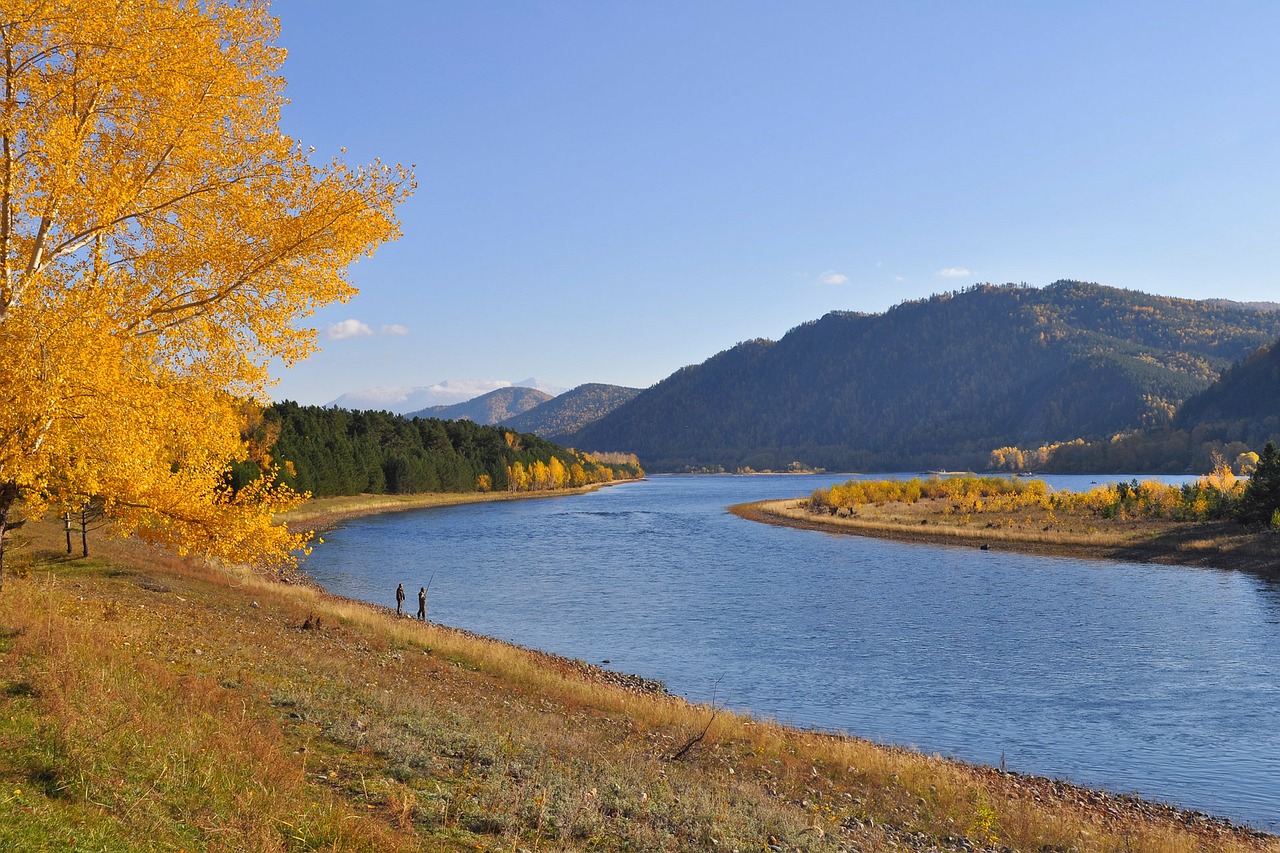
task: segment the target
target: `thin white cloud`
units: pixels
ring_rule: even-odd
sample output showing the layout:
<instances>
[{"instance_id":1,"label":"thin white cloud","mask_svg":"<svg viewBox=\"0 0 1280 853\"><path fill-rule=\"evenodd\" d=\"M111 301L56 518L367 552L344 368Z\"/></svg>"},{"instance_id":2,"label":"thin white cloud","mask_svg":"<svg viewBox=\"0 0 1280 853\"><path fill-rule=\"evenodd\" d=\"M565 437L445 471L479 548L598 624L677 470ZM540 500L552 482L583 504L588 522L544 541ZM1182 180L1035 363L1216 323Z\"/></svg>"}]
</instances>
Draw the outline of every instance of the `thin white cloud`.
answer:
<instances>
[{"instance_id":1,"label":"thin white cloud","mask_svg":"<svg viewBox=\"0 0 1280 853\"><path fill-rule=\"evenodd\" d=\"M427 392L443 397L457 398L449 402L461 402L504 387L509 387L513 384L507 380L465 379L463 380L446 380L425 388Z\"/></svg>"},{"instance_id":2,"label":"thin white cloud","mask_svg":"<svg viewBox=\"0 0 1280 853\"><path fill-rule=\"evenodd\" d=\"M381 334L388 335L402 336L409 334L409 329L405 326L398 324L389 324L381 326Z\"/></svg>"},{"instance_id":3,"label":"thin white cloud","mask_svg":"<svg viewBox=\"0 0 1280 853\"><path fill-rule=\"evenodd\" d=\"M938 271L937 275L946 278L959 278L968 277L972 274L969 269L958 267L949 267Z\"/></svg>"},{"instance_id":4,"label":"thin white cloud","mask_svg":"<svg viewBox=\"0 0 1280 853\"><path fill-rule=\"evenodd\" d=\"M817 280L818 284L826 286L837 286L847 284L850 280L847 275L834 271L826 271L819 276Z\"/></svg>"},{"instance_id":5,"label":"thin white cloud","mask_svg":"<svg viewBox=\"0 0 1280 853\"><path fill-rule=\"evenodd\" d=\"M364 322L354 319L348 319L332 324L328 327L327 336L330 340L342 340L356 337L374 335L373 330Z\"/></svg>"}]
</instances>

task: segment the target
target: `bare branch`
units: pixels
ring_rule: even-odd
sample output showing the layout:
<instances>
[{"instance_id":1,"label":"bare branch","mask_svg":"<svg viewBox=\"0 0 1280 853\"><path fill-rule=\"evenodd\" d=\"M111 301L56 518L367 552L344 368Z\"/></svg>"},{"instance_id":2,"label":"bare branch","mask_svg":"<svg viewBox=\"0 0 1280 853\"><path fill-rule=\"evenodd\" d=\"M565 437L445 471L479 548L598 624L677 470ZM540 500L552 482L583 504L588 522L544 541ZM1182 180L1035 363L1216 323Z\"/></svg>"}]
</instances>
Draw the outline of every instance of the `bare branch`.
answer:
<instances>
[{"instance_id":1,"label":"bare branch","mask_svg":"<svg viewBox=\"0 0 1280 853\"><path fill-rule=\"evenodd\" d=\"M678 761L683 759L693 747L704 739L717 716L719 709L716 704L716 692L721 676L713 681L713 689L711 706L712 712L706 724L700 732L690 739L677 751L668 757L668 761Z\"/></svg>"}]
</instances>

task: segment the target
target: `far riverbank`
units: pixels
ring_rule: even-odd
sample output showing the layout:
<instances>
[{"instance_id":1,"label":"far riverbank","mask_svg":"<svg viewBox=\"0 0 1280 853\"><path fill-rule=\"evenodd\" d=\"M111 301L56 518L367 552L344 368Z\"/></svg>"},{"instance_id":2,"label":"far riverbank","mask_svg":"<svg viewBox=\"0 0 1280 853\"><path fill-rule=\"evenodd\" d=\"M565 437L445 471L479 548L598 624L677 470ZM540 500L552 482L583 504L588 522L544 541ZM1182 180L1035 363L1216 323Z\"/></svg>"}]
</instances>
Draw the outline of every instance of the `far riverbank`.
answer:
<instances>
[{"instance_id":1,"label":"far riverbank","mask_svg":"<svg viewBox=\"0 0 1280 853\"><path fill-rule=\"evenodd\" d=\"M604 487L621 483L640 482L642 478L592 484L575 488L517 492L504 491L447 493L443 492L408 494L367 494L335 496L309 499L296 509L280 515L279 519L292 526L300 526L319 531L330 529L342 521L361 517L419 509L479 503L559 497L589 493Z\"/></svg>"},{"instance_id":2,"label":"far riverbank","mask_svg":"<svg viewBox=\"0 0 1280 853\"><path fill-rule=\"evenodd\" d=\"M844 517L810 513L803 498L752 502L730 506L729 511L743 519L795 528L902 541L1015 551L1022 553L1234 569L1270 575L1280 574L1280 536L1271 531L1252 531L1235 522L1154 522L1121 525L1099 520L1098 528L1080 533L1056 528L1030 532L1006 529L983 518L983 524L963 523L943 514L939 508L924 506L909 516L890 507L863 517Z\"/></svg>"}]
</instances>

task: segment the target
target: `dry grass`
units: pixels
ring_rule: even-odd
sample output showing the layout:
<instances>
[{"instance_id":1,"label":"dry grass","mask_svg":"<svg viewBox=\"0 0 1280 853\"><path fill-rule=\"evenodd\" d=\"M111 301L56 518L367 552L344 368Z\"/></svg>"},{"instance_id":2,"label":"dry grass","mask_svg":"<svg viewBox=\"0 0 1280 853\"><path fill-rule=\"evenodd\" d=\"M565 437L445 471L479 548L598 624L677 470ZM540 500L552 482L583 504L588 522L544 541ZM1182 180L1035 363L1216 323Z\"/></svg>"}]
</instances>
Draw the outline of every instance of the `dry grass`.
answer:
<instances>
[{"instance_id":1,"label":"dry grass","mask_svg":"<svg viewBox=\"0 0 1280 853\"><path fill-rule=\"evenodd\" d=\"M955 545L999 547L1016 551L1237 568L1273 575L1280 564L1280 536L1269 530L1251 530L1231 521L1213 522L1177 521L1166 519L1105 519L1088 512L1055 512L1042 509L1021 509L1015 512L959 513L948 500L921 500L915 503L889 502L858 507L848 514L811 513L806 499L787 499L739 505L730 509L738 515L754 520L841 533Z\"/></svg>"},{"instance_id":2,"label":"dry grass","mask_svg":"<svg viewBox=\"0 0 1280 853\"><path fill-rule=\"evenodd\" d=\"M814 850L982 849L1107 851L1280 850L1276 840L1209 824L1188 829L1171 813L1117 800L1091 804L1081 791L855 740L806 732L607 684L573 663L435 625L425 625L300 585L287 585L150 552L131 542L112 543L98 560L68 560L57 554L53 528L38 531L26 577L7 577L0 605L0 849L423 850ZM679 761L671 758L703 732Z\"/></svg>"},{"instance_id":3,"label":"dry grass","mask_svg":"<svg viewBox=\"0 0 1280 853\"><path fill-rule=\"evenodd\" d=\"M764 512L793 520L812 521L862 531L921 533L935 538L967 541L976 538L994 542L1042 544L1076 544L1107 547L1131 545L1178 527L1176 522L1157 520L1130 521L1114 520L1105 521L1082 515L1053 514L1040 509L1030 509L1014 513L961 514L949 511L952 502L944 499L923 499L913 504L891 503L858 507L851 516L818 515L811 512L802 501L792 500L763 502L757 506Z\"/></svg>"}]
</instances>

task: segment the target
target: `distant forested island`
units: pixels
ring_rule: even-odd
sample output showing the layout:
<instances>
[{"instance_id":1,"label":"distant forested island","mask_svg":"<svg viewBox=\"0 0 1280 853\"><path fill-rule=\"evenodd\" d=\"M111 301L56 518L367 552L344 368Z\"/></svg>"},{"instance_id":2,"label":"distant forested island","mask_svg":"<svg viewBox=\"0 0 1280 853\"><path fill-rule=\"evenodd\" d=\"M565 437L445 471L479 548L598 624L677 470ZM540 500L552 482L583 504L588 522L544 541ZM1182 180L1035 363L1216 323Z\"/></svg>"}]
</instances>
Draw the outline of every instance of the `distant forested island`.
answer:
<instances>
[{"instance_id":1,"label":"distant forested island","mask_svg":"<svg viewBox=\"0 0 1280 853\"><path fill-rule=\"evenodd\" d=\"M1060 281L1043 288L987 284L902 303L881 314L835 312L795 328L778 341L752 340L681 370L564 438L568 444L635 453L654 471L717 469L787 470L797 465L838 470L986 469L990 467L1033 467L1039 470L1209 470L1215 454L1232 458L1280 437L1279 305L1165 297L1077 281Z\"/></svg>"},{"instance_id":2,"label":"distant forested island","mask_svg":"<svg viewBox=\"0 0 1280 853\"><path fill-rule=\"evenodd\" d=\"M267 407L248 427L246 436L254 457L234 467L231 480L237 488L274 468L280 481L294 489L317 496L488 491L533 491L575 487L641 477L645 474L636 456L618 453L596 454L571 450L533 434L461 420L409 417L378 411L358 411L302 405L286 401Z\"/></svg>"}]
</instances>

